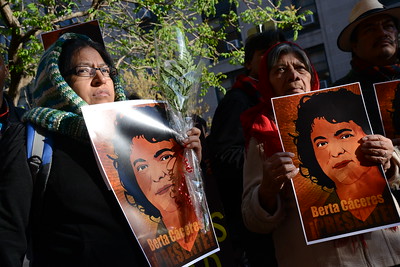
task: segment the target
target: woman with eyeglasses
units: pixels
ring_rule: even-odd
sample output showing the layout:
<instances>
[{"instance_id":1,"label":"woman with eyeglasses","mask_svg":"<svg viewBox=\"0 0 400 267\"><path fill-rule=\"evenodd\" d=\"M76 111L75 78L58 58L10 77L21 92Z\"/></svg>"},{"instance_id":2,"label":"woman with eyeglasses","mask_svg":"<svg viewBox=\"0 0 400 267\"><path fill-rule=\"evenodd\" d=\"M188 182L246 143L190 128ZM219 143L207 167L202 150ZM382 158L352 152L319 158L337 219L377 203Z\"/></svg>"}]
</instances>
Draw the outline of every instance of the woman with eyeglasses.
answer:
<instances>
[{"instance_id":1,"label":"woman with eyeglasses","mask_svg":"<svg viewBox=\"0 0 400 267\"><path fill-rule=\"evenodd\" d=\"M35 107L25 114L24 120L34 125L38 130L42 128L46 134L52 136L53 146L53 158L46 189L40 201L34 200L32 205L30 230L32 234L32 246L31 267L91 266L103 267L147 266L147 263L117 201L112 192L107 187L98 168L81 111L81 106L125 100L124 92L111 58L103 46L90 40L87 36L70 33L66 33L59 38L43 55L38 67L33 94ZM194 147L196 152L201 150L199 138L200 130L195 129L188 139L187 147Z\"/></svg>"}]
</instances>

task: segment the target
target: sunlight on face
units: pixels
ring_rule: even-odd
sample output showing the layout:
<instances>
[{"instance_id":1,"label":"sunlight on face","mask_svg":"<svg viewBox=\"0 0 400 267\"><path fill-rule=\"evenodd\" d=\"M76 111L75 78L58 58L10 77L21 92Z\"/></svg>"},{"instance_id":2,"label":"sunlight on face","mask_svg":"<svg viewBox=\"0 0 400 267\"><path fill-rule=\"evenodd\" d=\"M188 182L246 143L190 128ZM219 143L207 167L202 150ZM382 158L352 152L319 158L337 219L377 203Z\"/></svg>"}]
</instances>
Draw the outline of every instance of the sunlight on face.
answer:
<instances>
[{"instance_id":1,"label":"sunlight on face","mask_svg":"<svg viewBox=\"0 0 400 267\"><path fill-rule=\"evenodd\" d=\"M277 96L281 96L294 94L298 93L309 92L311 89L311 75L308 71L305 64L299 60L299 59L293 52L288 54L281 54L277 62L271 69L269 74L269 78L275 94Z\"/></svg>"},{"instance_id":2,"label":"sunlight on face","mask_svg":"<svg viewBox=\"0 0 400 267\"><path fill-rule=\"evenodd\" d=\"M86 102L90 105L95 104L113 102L115 96L114 87L114 83L110 77L106 77L97 69L95 77L80 77L72 74L69 80L69 83L72 89ZM92 47L85 47L74 53L71 60L71 65L75 67L77 66L102 67L107 66L100 54Z\"/></svg>"}]
</instances>

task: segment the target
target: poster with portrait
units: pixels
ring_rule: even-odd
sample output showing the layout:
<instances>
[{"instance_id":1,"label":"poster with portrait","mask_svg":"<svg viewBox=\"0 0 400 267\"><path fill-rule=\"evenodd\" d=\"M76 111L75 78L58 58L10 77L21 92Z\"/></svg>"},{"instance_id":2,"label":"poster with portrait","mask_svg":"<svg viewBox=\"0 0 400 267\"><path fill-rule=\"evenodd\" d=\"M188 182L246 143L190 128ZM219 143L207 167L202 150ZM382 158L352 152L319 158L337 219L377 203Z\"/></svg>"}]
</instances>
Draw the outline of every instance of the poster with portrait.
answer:
<instances>
[{"instance_id":1,"label":"poster with portrait","mask_svg":"<svg viewBox=\"0 0 400 267\"><path fill-rule=\"evenodd\" d=\"M305 238L307 245L368 232L383 228L388 228L399 224L400 217L381 166L371 164L363 156L360 148L361 138L372 133L370 124L366 111L359 83L355 83L312 92L276 98L272 99L275 117L282 143L285 151L294 153L293 164L299 168L299 172L292 180L293 188Z\"/></svg>"},{"instance_id":2,"label":"poster with portrait","mask_svg":"<svg viewBox=\"0 0 400 267\"><path fill-rule=\"evenodd\" d=\"M196 203L188 188L187 175L195 169L185 155L186 150L177 139L177 134L170 126L166 111L166 105L162 102L147 100L132 100L127 101L85 106L82 110L96 157L105 181L114 194L127 220L147 259L150 266L174 267L179 266L189 266L218 251L219 247L212 225L203 222L210 221L210 215L208 210L200 209L202 213L198 214ZM201 171L194 174L201 176Z\"/></svg>"},{"instance_id":3,"label":"poster with portrait","mask_svg":"<svg viewBox=\"0 0 400 267\"><path fill-rule=\"evenodd\" d=\"M374 84L374 88L377 100L378 100L380 113L381 118L385 136L390 139L399 138L400 136L400 80L395 80L393 81L383 82Z\"/></svg>"}]
</instances>

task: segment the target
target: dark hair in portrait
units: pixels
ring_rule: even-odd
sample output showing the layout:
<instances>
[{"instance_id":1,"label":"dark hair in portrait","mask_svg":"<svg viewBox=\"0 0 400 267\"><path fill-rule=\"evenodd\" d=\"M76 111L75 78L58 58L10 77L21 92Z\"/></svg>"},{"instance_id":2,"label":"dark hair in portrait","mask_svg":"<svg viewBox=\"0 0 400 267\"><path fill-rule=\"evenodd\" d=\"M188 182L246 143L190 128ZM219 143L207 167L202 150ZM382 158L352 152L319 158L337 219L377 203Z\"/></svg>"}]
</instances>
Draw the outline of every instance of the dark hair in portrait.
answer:
<instances>
[{"instance_id":1,"label":"dark hair in portrait","mask_svg":"<svg viewBox=\"0 0 400 267\"><path fill-rule=\"evenodd\" d=\"M301 98L298 105L298 117L295 121L295 126L296 134L292 136L298 152L298 157L300 161L300 171L301 175L309 179L313 182L319 185L324 189L336 188L334 183L321 169L315 156L311 136L312 129L315 119L323 119L332 124L352 121L363 129L367 135L371 133L369 122L365 110L361 95L358 95L344 88L334 91L330 91L322 92L311 95L306 95Z\"/></svg>"},{"instance_id":2,"label":"dark hair in portrait","mask_svg":"<svg viewBox=\"0 0 400 267\"><path fill-rule=\"evenodd\" d=\"M394 133L395 135L399 135L400 133L400 83L399 83L396 88L394 98L392 101L392 110L388 112L390 112L390 116L391 116Z\"/></svg>"},{"instance_id":3,"label":"dark hair in portrait","mask_svg":"<svg viewBox=\"0 0 400 267\"><path fill-rule=\"evenodd\" d=\"M175 138L171 131L166 130L162 130L157 127L149 127L145 120L144 122L132 119L130 117L123 114L117 114L115 125L116 132L115 134L116 138L114 141L114 150L117 157L112 159L114 160L114 167L117 169L121 183L125 190L125 197L129 204L136 207L151 218L160 218L161 216L160 211L150 203L140 188L137 182L130 160L130 155L132 151L132 138L142 137L150 143L157 143L163 141L167 141ZM170 129L167 119L165 109L159 105L153 106L134 107L134 110L144 114L150 117ZM131 200L133 196L133 201Z\"/></svg>"}]
</instances>

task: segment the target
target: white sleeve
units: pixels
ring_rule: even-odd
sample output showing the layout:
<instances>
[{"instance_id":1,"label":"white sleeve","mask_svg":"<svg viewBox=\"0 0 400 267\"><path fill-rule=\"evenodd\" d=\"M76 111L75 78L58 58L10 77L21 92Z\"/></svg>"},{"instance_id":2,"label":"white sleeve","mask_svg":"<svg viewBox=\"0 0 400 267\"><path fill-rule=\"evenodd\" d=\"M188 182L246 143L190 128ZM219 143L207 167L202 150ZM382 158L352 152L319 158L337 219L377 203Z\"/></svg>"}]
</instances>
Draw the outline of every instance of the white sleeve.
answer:
<instances>
[{"instance_id":1,"label":"white sleeve","mask_svg":"<svg viewBox=\"0 0 400 267\"><path fill-rule=\"evenodd\" d=\"M275 214L270 214L265 210L262 207L259 201L258 192L263 176L263 148L257 143L255 139L251 139L246 153L244 165L243 176L242 214L244 222L247 228L251 231L261 233L271 233L282 220L284 216L284 211L281 199L277 194L278 202L278 206Z\"/></svg>"}]
</instances>

